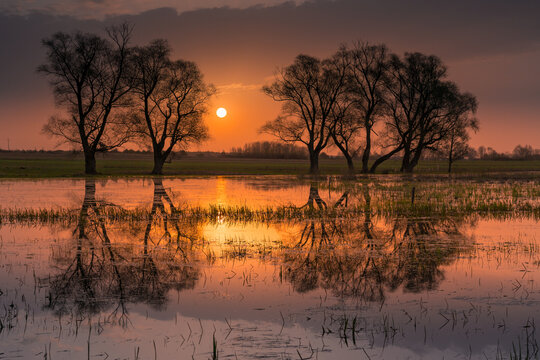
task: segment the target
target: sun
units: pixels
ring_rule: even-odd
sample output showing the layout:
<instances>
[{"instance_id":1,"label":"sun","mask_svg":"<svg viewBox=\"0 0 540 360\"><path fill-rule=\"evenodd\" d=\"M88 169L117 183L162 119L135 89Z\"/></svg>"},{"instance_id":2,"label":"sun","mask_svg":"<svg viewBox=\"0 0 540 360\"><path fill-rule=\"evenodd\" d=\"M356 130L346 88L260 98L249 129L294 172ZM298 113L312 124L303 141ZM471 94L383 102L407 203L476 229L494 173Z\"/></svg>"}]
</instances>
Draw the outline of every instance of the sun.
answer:
<instances>
[{"instance_id":1,"label":"sun","mask_svg":"<svg viewBox=\"0 0 540 360\"><path fill-rule=\"evenodd\" d=\"M227 110L225 108L221 107L217 109L216 114L219 118L224 118L227 114Z\"/></svg>"}]
</instances>

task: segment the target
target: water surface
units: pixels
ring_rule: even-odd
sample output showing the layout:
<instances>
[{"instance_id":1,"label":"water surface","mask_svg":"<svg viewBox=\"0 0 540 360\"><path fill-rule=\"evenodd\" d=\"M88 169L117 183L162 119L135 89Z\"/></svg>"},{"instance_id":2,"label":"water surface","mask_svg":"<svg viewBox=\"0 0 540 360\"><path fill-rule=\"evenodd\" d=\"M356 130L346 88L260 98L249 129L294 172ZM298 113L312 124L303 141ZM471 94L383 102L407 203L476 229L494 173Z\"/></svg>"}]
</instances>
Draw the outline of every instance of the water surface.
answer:
<instances>
[{"instance_id":1,"label":"water surface","mask_svg":"<svg viewBox=\"0 0 540 360\"><path fill-rule=\"evenodd\" d=\"M438 205L428 217L423 209L429 203L460 204L465 193L481 200L482 196L514 204L537 204L536 182L511 183L401 182L394 179L342 183L335 179L317 182L280 177L97 181L80 180L0 181L1 209L71 209L76 216L69 219L3 219L0 228L0 358L57 359L90 358L154 359L183 358L210 359L216 349L219 358L326 359L486 358L537 357L536 319L540 317L540 227L535 212L451 211ZM279 206L338 210L356 206L362 211L337 213L314 212L308 217L265 220L230 217L227 212L213 218L182 216L186 208L215 206L267 208ZM106 208L145 209L144 216L111 219ZM415 186L415 200L409 190Z\"/></svg>"}]
</instances>

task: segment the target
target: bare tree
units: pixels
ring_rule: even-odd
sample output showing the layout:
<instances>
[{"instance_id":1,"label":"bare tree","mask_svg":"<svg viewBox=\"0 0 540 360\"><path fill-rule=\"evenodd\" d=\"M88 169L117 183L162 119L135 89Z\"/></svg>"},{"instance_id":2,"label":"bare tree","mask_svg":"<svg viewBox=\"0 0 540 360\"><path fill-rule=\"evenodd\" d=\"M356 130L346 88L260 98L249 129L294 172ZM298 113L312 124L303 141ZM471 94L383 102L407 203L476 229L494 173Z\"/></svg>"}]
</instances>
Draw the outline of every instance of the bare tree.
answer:
<instances>
[{"instance_id":1,"label":"bare tree","mask_svg":"<svg viewBox=\"0 0 540 360\"><path fill-rule=\"evenodd\" d=\"M446 155L448 162L448 173L451 173L453 164L455 160L460 159L469 154L471 150L468 144L470 138L469 133L470 130L477 131L479 127L477 119L472 116L477 107L476 99L471 94L464 94L455 99L453 106L455 107L454 114L447 118L449 129L446 136L441 142L439 146L439 151Z\"/></svg>"},{"instance_id":2,"label":"bare tree","mask_svg":"<svg viewBox=\"0 0 540 360\"><path fill-rule=\"evenodd\" d=\"M41 42L47 51L47 61L36 69L48 77L54 92L56 103L65 110L65 117L52 117L43 129L44 132L61 138L62 142L77 144L81 146L85 157L85 174L96 174L95 153L104 152L122 145L127 141L129 132L114 119L113 109L121 107L126 94L130 91L131 85L127 62L130 50L128 46L132 30L131 26L124 24L107 29L107 39L91 34L78 32L70 34L59 32Z\"/></svg>"},{"instance_id":3,"label":"bare tree","mask_svg":"<svg viewBox=\"0 0 540 360\"><path fill-rule=\"evenodd\" d=\"M135 69L136 77L134 91L137 103L136 110L132 116L136 134L150 141L154 154L154 166L151 174L161 174L165 160L175 148L183 148L192 143L198 143L208 138L208 130L201 117L206 111L207 100L215 93L214 86L205 84L202 74L195 63L181 60L171 61L169 57L171 49L165 40L155 40L147 46L136 48L134 52L133 62Z\"/></svg>"},{"instance_id":4,"label":"bare tree","mask_svg":"<svg viewBox=\"0 0 540 360\"><path fill-rule=\"evenodd\" d=\"M356 42L351 49L344 46L337 52L336 57L342 57L348 59L342 63L348 64L347 75L347 91L345 101L350 105L350 114L342 117L343 123L338 122L333 137L335 143L345 156L351 169L352 159L360 149L360 145L350 146L363 128L365 136L364 136L362 156L362 173L368 173L368 164L372 146L372 135L376 123L385 112L386 97L385 80L388 68L388 51L385 45L373 45L366 43Z\"/></svg>"},{"instance_id":5,"label":"bare tree","mask_svg":"<svg viewBox=\"0 0 540 360\"><path fill-rule=\"evenodd\" d=\"M339 59L330 59L322 61L316 58L305 55L298 55L293 63L280 71L275 80L271 85L263 87L263 92L275 100L283 103L281 115L274 120L267 122L260 131L271 134L286 142L299 142L305 144L308 150L310 161L310 174L316 174L319 170L319 156L321 152L328 144L330 136L330 130L335 120L336 111L335 107L344 90L345 77L344 66L338 63Z\"/></svg>"},{"instance_id":6,"label":"bare tree","mask_svg":"<svg viewBox=\"0 0 540 360\"><path fill-rule=\"evenodd\" d=\"M531 145L518 145L513 149L512 156L513 158L521 160L529 160L534 158L535 156L535 151L532 147Z\"/></svg>"},{"instance_id":7,"label":"bare tree","mask_svg":"<svg viewBox=\"0 0 540 360\"><path fill-rule=\"evenodd\" d=\"M349 173L354 175L354 159L361 149L362 145L360 137L360 133L364 128L362 123L358 121L359 116L357 111L352 107L350 102L346 100L338 102L336 109L336 113L334 117L335 120L330 132L334 145L341 151L346 160Z\"/></svg>"},{"instance_id":8,"label":"bare tree","mask_svg":"<svg viewBox=\"0 0 540 360\"><path fill-rule=\"evenodd\" d=\"M460 93L456 84L445 80L446 76L446 68L436 56L428 56L418 53L406 53L403 59L393 55L391 60L390 75L387 87L390 96L388 103L390 115L385 122L386 131L383 137L387 139L387 145L391 150L375 161L370 170L373 173L379 164L398 152L403 151L401 171L411 172L418 163L424 150L436 150L439 143L448 137L455 120L476 110L476 100L472 95Z\"/></svg>"}]
</instances>

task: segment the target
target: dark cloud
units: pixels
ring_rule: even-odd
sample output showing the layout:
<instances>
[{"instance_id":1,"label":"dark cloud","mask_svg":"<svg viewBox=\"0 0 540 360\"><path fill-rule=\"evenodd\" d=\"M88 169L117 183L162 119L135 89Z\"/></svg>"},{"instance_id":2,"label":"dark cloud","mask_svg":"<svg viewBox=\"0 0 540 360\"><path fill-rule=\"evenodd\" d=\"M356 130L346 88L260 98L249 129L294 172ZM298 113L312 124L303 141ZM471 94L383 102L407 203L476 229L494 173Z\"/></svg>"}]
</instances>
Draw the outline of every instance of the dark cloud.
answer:
<instances>
[{"instance_id":1,"label":"dark cloud","mask_svg":"<svg viewBox=\"0 0 540 360\"><path fill-rule=\"evenodd\" d=\"M18 15L26 15L33 12L39 12L54 15L62 15L72 16L81 19L103 19L108 16L119 15L132 15L156 8L165 7L169 7L175 9L179 13L206 8L227 7L244 9L257 6L261 7L266 6L272 6L284 2L284 0L184 0L180 1L176 0L154 0L150 1L146 0L3 0L0 4L0 12ZM299 4L306 0L291 0Z\"/></svg>"}]
</instances>

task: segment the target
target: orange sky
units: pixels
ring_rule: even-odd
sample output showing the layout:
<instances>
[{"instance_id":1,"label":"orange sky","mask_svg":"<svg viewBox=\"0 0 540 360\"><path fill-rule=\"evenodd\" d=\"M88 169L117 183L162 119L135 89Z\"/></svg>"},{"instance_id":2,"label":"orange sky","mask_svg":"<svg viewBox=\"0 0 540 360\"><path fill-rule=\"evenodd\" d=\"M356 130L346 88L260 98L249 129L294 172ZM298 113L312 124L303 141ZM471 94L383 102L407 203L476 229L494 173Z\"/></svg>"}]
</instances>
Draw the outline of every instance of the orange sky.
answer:
<instances>
[{"instance_id":1,"label":"orange sky","mask_svg":"<svg viewBox=\"0 0 540 360\"><path fill-rule=\"evenodd\" d=\"M4 40L0 61L0 148L7 148L8 137L11 148L38 149L53 149L56 141L40 133L41 126L56 112L51 92L45 80L35 73L35 68L44 59L40 39L56 31L70 31L74 29L97 32L106 25L127 19L135 25L134 42L141 45L157 37L168 38L173 48L173 57L195 61L204 73L207 81L215 84L220 92L212 101L207 119L212 138L198 149L220 151L252 141L271 138L258 133L258 128L266 121L275 118L280 107L260 91L261 86L270 81L275 70L291 63L297 54L304 53L321 57L331 55L341 43L360 39L372 42L385 42L394 52L419 51L440 56L449 68L450 79L458 83L461 89L478 96L481 132L472 136L472 146L486 145L501 151L511 151L516 144L527 144L540 148L540 49L540 30L536 16L540 11L540 4L534 0L510 2L495 0L445 2L413 0L405 5L399 0L372 2L366 0L302 1L278 5L279 1L259 1L267 6L248 7L255 2L247 0L233 2L205 0L198 7L208 6L213 8L197 9L193 2L186 2L181 6L165 0L152 2L134 1L132 8L121 2L82 0L79 7L67 6L66 0L46 0L48 7L21 1L9 0L10 8L0 4L0 33L12 35ZM219 119L214 110L222 106L228 110L227 118ZM108 6L121 16L108 16ZM173 9L163 8L137 13L161 6L177 6Z\"/></svg>"}]
</instances>

